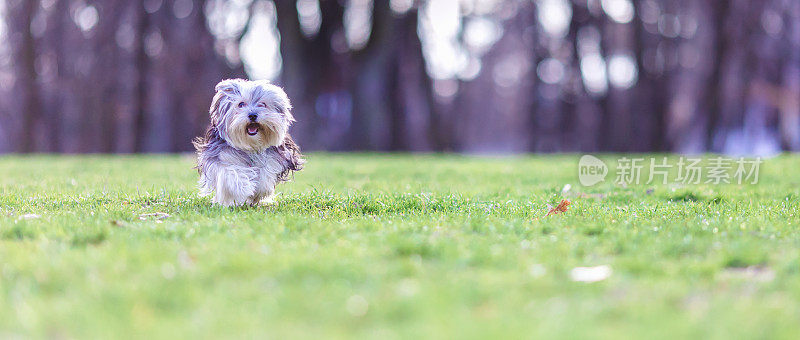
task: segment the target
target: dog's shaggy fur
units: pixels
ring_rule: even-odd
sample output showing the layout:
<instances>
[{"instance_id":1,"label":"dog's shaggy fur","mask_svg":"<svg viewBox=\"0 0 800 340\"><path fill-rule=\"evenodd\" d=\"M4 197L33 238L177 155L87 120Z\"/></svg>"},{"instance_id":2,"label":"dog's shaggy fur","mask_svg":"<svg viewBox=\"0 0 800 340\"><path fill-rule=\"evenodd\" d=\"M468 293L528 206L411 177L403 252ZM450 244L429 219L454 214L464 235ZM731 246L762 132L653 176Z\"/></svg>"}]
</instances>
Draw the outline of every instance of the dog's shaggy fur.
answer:
<instances>
[{"instance_id":1,"label":"dog's shaggy fur","mask_svg":"<svg viewBox=\"0 0 800 340\"><path fill-rule=\"evenodd\" d=\"M286 94L281 88L266 81L250 81L239 79L221 81L215 88L216 92L210 108L210 124L204 136L196 138L193 143L197 151L197 168L200 175L199 183L202 195L213 195L212 202L223 206L252 205L271 201L275 187L280 182L287 181L293 172L301 170L305 161L298 147L289 135L288 130L294 119L291 113L291 104Z\"/></svg>"}]
</instances>

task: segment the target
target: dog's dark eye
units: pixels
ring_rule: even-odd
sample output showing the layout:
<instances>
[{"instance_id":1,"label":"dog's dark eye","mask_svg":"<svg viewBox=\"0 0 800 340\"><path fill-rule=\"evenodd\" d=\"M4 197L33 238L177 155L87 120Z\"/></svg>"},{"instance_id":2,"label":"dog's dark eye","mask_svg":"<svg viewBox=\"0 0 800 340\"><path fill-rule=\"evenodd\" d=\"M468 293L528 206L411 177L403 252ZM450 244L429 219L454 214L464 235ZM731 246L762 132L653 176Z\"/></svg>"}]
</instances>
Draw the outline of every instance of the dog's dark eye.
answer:
<instances>
[{"instance_id":1,"label":"dog's dark eye","mask_svg":"<svg viewBox=\"0 0 800 340\"><path fill-rule=\"evenodd\" d=\"M264 108L266 107L266 104L262 102L260 102L256 105L259 107Z\"/></svg>"},{"instance_id":2,"label":"dog's dark eye","mask_svg":"<svg viewBox=\"0 0 800 340\"><path fill-rule=\"evenodd\" d=\"M240 102L238 105L239 108L243 108L246 104L245 102Z\"/></svg>"}]
</instances>

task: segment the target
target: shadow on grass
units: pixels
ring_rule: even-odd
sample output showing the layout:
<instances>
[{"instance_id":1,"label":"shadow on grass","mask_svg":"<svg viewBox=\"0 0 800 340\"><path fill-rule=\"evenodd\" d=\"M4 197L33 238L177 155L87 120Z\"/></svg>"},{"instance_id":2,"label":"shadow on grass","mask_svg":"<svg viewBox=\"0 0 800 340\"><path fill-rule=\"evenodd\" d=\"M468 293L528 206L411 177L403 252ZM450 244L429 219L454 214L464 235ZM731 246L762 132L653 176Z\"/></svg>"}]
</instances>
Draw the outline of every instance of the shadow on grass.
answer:
<instances>
[{"instance_id":1,"label":"shadow on grass","mask_svg":"<svg viewBox=\"0 0 800 340\"><path fill-rule=\"evenodd\" d=\"M670 193L662 196L662 198L669 201L678 202L701 202L712 203L717 204L722 203L726 200L722 196L718 195L705 194L697 192L686 190Z\"/></svg>"}]
</instances>

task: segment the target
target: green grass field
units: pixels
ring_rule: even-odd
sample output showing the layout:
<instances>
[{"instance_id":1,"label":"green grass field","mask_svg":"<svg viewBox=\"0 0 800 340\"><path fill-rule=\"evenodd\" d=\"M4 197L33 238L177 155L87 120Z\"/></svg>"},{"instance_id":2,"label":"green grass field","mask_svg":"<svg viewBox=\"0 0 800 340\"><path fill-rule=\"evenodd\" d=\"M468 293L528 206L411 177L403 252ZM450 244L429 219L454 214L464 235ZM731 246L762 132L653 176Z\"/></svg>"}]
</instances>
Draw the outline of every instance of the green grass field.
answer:
<instances>
[{"instance_id":1,"label":"green grass field","mask_svg":"<svg viewBox=\"0 0 800 340\"><path fill-rule=\"evenodd\" d=\"M517 338L640 338L795 338L800 330L800 167L799 156L781 156L762 163L758 185L612 185L613 177L593 188L580 188L577 179L577 156L476 157L460 156L362 154L358 155L312 154L306 169L280 187L276 205L236 210L211 206L208 198L198 198L191 156L0 156L0 338L215 338L219 337L272 338L460 338L512 337ZM597 282L574 282L573 267L608 266ZM573 201L567 213L542 217L564 197Z\"/></svg>"}]
</instances>

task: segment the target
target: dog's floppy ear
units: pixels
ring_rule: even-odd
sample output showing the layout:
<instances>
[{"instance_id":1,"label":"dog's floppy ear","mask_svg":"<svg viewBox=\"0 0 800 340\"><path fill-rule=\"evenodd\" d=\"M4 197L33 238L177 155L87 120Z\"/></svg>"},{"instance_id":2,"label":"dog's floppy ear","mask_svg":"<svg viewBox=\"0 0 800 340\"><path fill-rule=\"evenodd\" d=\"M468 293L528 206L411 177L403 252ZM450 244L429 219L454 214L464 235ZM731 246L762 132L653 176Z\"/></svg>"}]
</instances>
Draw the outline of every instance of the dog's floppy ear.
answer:
<instances>
[{"instance_id":1,"label":"dog's floppy ear","mask_svg":"<svg viewBox=\"0 0 800 340\"><path fill-rule=\"evenodd\" d=\"M279 109L290 122L294 122L295 120L291 112L292 108L293 108L291 103L288 97L283 90L276 86L280 91L278 103Z\"/></svg>"},{"instance_id":2,"label":"dog's floppy ear","mask_svg":"<svg viewBox=\"0 0 800 340\"><path fill-rule=\"evenodd\" d=\"M223 115L230 107L230 96L235 95L240 95L239 84L244 80L238 79L228 79L220 82L215 86L216 93L213 99L209 111L212 125L218 125Z\"/></svg>"},{"instance_id":3,"label":"dog's floppy ear","mask_svg":"<svg viewBox=\"0 0 800 340\"><path fill-rule=\"evenodd\" d=\"M215 87L215 91L219 93L220 92L230 95L235 94L240 94L239 85L242 81L241 79L226 79L228 80L223 80L218 83Z\"/></svg>"},{"instance_id":4,"label":"dog's floppy ear","mask_svg":"<svg viewBox=\"0 0 800 340\"><path fill-rule=\"evenodd\" d=\"M269 92L274 94L275 103L277 107L276 107L281 113L285 115L290 122L294 122L295 120L291 113L292 105L287 95L283 89L267 80L260 80L255 82L257 82L258 86L266 92Z\"/></svg>"}]
</instances>

